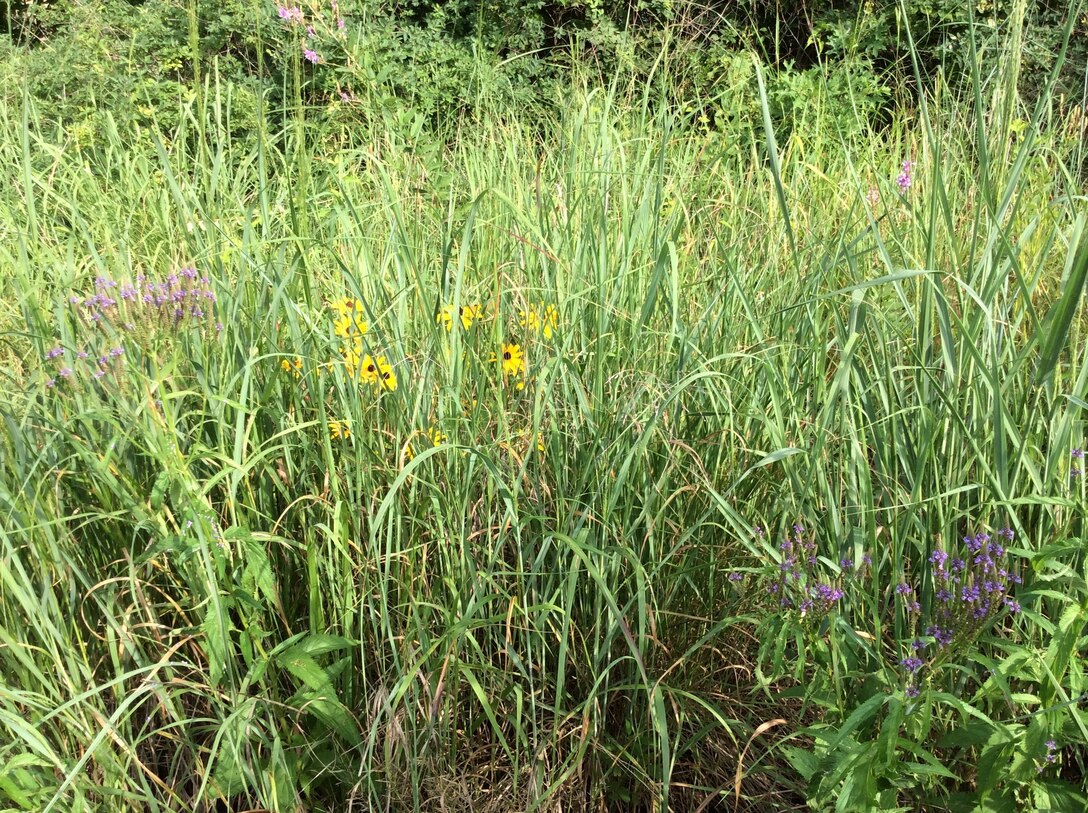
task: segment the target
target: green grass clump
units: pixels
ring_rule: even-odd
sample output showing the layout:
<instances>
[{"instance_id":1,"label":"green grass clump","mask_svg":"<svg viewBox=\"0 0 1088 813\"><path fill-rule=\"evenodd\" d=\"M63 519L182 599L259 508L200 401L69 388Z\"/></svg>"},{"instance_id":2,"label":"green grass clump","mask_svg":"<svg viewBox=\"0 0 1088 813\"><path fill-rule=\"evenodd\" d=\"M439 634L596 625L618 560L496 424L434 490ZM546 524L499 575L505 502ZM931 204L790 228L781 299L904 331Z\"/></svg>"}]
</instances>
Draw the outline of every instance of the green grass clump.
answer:
<instances>
[{"instance_id":1,"label":"green grass clump","mask_svg":"<svg viewBox=\"0 0 1088 813\"><path fill-rule=\"evenodd\" d=\"M1082 650L1088 602L1083 539L1084 478L1078 476L1088 375L1082 295L1088 268L1088 237L1076 162L1084 144L1083 115L1048 98L1027 111L997 78L964 100L937 89L881 129L841 139L814 101L811 124L778 144L765 97L760 146L727 140L640 92L573 87L551 119L491 114L436 135L417 124L311 134L301 106L291 130L233 142L224 95L181 104L179 129L133 145L114 130L90 153L39 123L32 105L0 108L0 263L5 391L0 408L0 809L59 811L302 810L637 810L784 809L808 799L820 810L1077 808L1086 758ZM932 659L908 697L901 663L914 631L894 588L908 580L932 602L932 552L968 534L1010 527L1022 613L995 613L956 654ZM844 560L872 559L867 575L817 618L771 600L783 535L796 522L814 539L813 566L845 585Z\"/></svg>"}]
</instances>

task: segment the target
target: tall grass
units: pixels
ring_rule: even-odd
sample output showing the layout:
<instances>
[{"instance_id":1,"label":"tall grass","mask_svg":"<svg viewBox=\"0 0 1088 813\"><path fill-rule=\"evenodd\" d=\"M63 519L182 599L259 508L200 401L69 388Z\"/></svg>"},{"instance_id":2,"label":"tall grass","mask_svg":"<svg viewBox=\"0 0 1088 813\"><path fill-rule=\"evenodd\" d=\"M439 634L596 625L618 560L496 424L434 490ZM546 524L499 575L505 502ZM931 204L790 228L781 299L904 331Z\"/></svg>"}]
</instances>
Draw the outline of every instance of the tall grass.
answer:
<instances>
[{"instance_id":1,"label":"tall grass","mask_svg":"<svg viewBox=\"0 0 1088 813\"><path fill-rule=\"evenodd\" d=\"M812 725L849 716L858 635L877 661L895 665L902 618L888 611L894 584L922 571L935 545L981 527L1011 526L1029 571L1020 598L1026 610L962 665L962 675L997 666L1002 648L1022 660L1016 681L1040 683L1038 702L1068 714L1070 741L1084 731L1081 665L1047 647L1079 636L1084 622L1083 479L1070 478L1070 449L1083 446L1088 360L1081 297L1088 265L1083 198L1069 160L1083 149L1083 120L1045 99L1036 112L1020 110L998 75L965 100L942 88L882 130L845 143L829 119L776 143L772 123L749 144L726 142L640 93L574 87L550 120L492 116L438 137L381 126L321 143L301 123L242 144L229 138L229 94L211 75L179 132L134 143L115 130L89 155L39 123L32 106L0 109L0 255L5 356L0 503L0 799L14 809L72 811L259 809L462 810L721 809L735 797L760 810L789 807L806 792L776 744L812 745ZM91 294L95 276L126 282L191 265L211 279L219 301L204 329L127 336L125 364L93 380L93 358L64 381L44 355L60 344L69 363L92 329L69 317L69 296ZM792 639L769 640L756 575L775 566L778 535L799 520L815 534L826 562L872 553L871 587L829 632L831 691L814 707L823 662ZM388 357L399 383L383 392L346 374L326 304L345 295L365 303L365 351ZM521 388L490 359L507 341L522 345L528 369ZM550 338L518 321L537 302L556 305L559 323ZM439 318L443 306L481 306L487 317L448 332ZM948 760L946 795L973 781L970 750ZM1008 717L1009 692L974 699L988 720ZM914 161L912 186L900 191L894 179L904 159ZM972 712L933 706L934 727ZM1084 768L1084 748L1067 756L1069 776ZM280 368L300 358L300 378Z\"/></svg>"}]
</instances>

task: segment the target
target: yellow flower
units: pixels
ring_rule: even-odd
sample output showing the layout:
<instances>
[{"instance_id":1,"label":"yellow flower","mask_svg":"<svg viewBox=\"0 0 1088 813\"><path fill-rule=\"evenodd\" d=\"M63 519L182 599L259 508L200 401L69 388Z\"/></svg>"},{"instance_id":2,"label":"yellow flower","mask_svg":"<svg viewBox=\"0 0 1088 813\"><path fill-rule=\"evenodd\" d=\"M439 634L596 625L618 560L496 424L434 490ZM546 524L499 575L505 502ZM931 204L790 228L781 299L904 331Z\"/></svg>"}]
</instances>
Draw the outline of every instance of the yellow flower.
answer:
<instances>
[{"instance_id":1,"label":"yellow flower","mask_svg":"<svg viewBox=\"0 0 1088 813\"><path fill-rule=\"evenodd\" d=\"M377 360L379 370L377 379L383 389L394 391L397 387L397 379L392 367L386 360L384 356L379 356Z\"/></svg>"},{"instance_id":2,"label":"yellow flower","mask_svg":"<svg viewBox=\"0 0 1088 813\"><path fill-rule=\"evenodd\" d=\"M448 441L448 436L444 433L440 432L437 428L433 426L426 431L426 435L433 446L437 446ZM408 461L414 460L415 452L411 442L408 442L404 448L405 459Z\"/></svg>"},{"instance_id":3,"label":"yellow flower","mask_svg":"<svg viewBox=\"0 0 1088 813\"><path fill-rule=\"evenodd\" d=\"M361 315L363 311L363 304L360 300L349 297L345 297L334 301L329 305L340 316L351 314L357 314Z\"/></svg>"},{"instance_id":4,"label":"yellow flower","mask_svg":"<svg viewBox=\"0 0 1088 813\"><path fill-rule=\"evenodd\" d=\"M346 313L336 318L333 323L334 333L339 338L356 340L368 331L368 325L366 321L362 319L361 314L357 313Z\"/></svg>"},{"instance_id":5,"label":"yellow flower","mask_svg":"<svg viewBox=\"0 0 1088 813\"><path fill-rule=\"evenodd\" d=\"M292 374L296 380L300 377L302 369L302 362L300 357L296 357L293 361L288 359L281 360L280 366L283 373Z\"/></svg>"},{"instance_id":6,"label":"yellow flower","mask_svg":"<svg viewBox=\"0 0 1088 813\"><path fill-rule=\"evenodd\" d=\"M519 324L530 331L542 333L545 339L550 339L558 329L558 309L553 305L547 305L540 303L535 306L530 305L527 309L519 311Z\"/></svg>"},{"instance_id":7,"label":"yellow flower","mask_svg":"<svg viewBox=\"0 0 1088 813\"><path fill-rule=\"evenodd\" d=\"M481 318L482 314L482 309L478 306L465 305L455 309L453 305L445 305L440 311L438 317L438 321L444 324L447 332L452 331L455 315L459 316L463 329L467 330L471 328L475 320Z\"/></svg>"},{"instance_id":8,"label":"yellow flower","mask_svg":"<svg viewBox=\"0 0 1088 813\"><path fill-rule=\"evenodd\" d=\"M546 450L542 433L538 432L536 436L536 447L539 453L544 453Z\"/></svg>"},{"instance_id":9,"label":"yellow flower","mask_svg":"<svg viewBox=\"0 0 1088 813\"><path fill-rule=\"evenodd\" d=\"M525 369L524 355L519 344L514 343L504 344L502 346L502 353L501 364L504 375L516 376L524 373Z\"/></svg>"},{"instance_id":10,"label":"yellow flower","mask_svg":"<svg viewBox=\"0 0 1088 813\"><path fill-rule=\"evenodd\" d=\"M330 421L328 424L330 432L331 438L335 440L342 439L350 439L351 433L349 424L345 421Z\"/></svg>"}]
</instances>

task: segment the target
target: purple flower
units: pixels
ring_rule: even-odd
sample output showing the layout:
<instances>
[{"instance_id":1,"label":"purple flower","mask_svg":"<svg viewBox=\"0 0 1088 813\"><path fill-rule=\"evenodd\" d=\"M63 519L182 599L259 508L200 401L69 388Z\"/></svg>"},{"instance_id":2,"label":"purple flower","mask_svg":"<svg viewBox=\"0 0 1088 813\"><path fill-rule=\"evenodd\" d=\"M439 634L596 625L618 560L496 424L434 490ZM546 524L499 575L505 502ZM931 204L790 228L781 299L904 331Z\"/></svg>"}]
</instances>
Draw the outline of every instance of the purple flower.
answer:
<instances>
[{"instance_id":1,"label":"purple flower","mask_svg":"<svg viewBox=\"0 0 1088 813\"><path fill-rule=\"evenodd\" d=\"M109 356L113 358L117 358L123 355L124 351L123 347L118 346L113 348L109 351Z\"/></svg>"},{"instance_id":2,"label":"purple flower","mask_svg":"<svg viewBox=\"0 0 1088 813\"><path fill-rule=\"evenodd\" d=\"M314 50L307 48L303 48L303 55L306 60L313 64L317 64L321 59L319 55Z\"/></svg>"},{"instance_id":3,"label":"purple flower","mask_svg":"<svg viewBox=\"0 0 1088 813\"><path fill-rule=\"evenodd\" d=\"M933 552L929 558L929 563L937 565L938 568L943 568L944 563L948 560L948 553L938 549Z\"/></svg>"},{"instance_id":4,"label":"purple flower","mask_svg":"<svg viewBox=\"0 0 1088 813\"><path fill-rule=\"evenodd\" d=\"M757 525L753 527L753 532L757 538L762 538L764 535L764 530L761 525Z\"/></svg>"},{"instance_id":5,"label":"purple flower","mask_svg":"<svg viewBox=\"0 0 1088 813\"><path fill-rule=\"evenodd\" d=\"M853 568L854 563L851 559L843 557L840 561L840 568L844 570Z\"/></svg>"},{"instance_id":6,"label":"purple flower","mask_svg":"<svg viewBox=\"0 0 1088 813\"><path fill-rule=\"evenodd\" d=\"M731 572L728 576L729 581L736 582L743 581L744 577L743 573L737 572Z\"/></svg>"},{"instance_id":7,"label":"purple flower","mask_svg":"<svg viewBox=\"0 0 1088 813\"><path fill-rule=\"evenodd\" d=\"M869 554L865 553L862 557L861 561L863 565L870 566L872 565L872 559Z\"/></svg>"},{"instance_id":8,"label":"purple flower","mask_svg":"<svg viewBox=\"0 0 1088 813\"><path fill-rule=\"evenodd\" d=\"M941 588L936 594L937 599L943 603L946 603L952 599L952 595L947 589Z\"/></svg>"},{"instance_id":9,"label":"purple flower","mask_svg":"<svg viewBox=\"0 0 1088 813\"><path fill-rule=\"evenodd\" d=\"M50 378L45 382L47 388L51 388L55 387L56 381L54 378Z\"/></svg>"},{"instance_id":10,"label":"purple flower","mask_svg":"<svg viewBox=\"0 0 1088 813\"><path fill-rule=\"evenodd\" d=\"M73 373L73 369L69 367L65 367L58 371L58 375L66 379L70 377Z\"/></svg>"},{"instance_id":11,"label":"purple flower","mask_svg":"<svg viewBox=\"0 0 1088 813\"><path fill-rule=\"evenodd\" d=\"M105 375L105 371L103 370L98 370L92 375L96 379L100 379Z\"/></svg>"},{"instance_id":12,"label":"purple flower","mask_svg":"<svg viewBox=\"0 0 1088 813\"><path fill-rule=\"evenodd\" d=\"M85 351L81 351L77 353L77 359L82 360L84 360L88 358L89 354Z\"/></svg>"},{"instance_id":13,"label":"purple flower","mask_svg":"<svg viewBox=\"0 0 1088 813\"><path fill-rule=\"evenodd\" d=\"M313 26L306 26L306 33L308 38L314 38L315 34Z\"/></svg>"},{"instance_id":14,"label":"purple flower","mask_svg":"<svg viewBox=\"0 0 1088 813\"><path fill-rule=\"evenodd\" d=\"M58 358L64 354L64 349L58 346L48 351L45 357L50 360Z\"/></svg>"},{"instance_id":15,"label":"purple flower","mask_svg":"<svg viewBox=\"0 0 1088 813\"><path fill-rule=\"evenodd\" d=\"M1057 745L1055 740L1049 738L1044 744L1048 751L1052 751L1057 750Z\"/></svg>"},{"instance_id":16,"label":"purple flower","mask_svg":"<svg viewBox=\"0 0 1088 813\"><path fill-rule=\"evenodd\" d=\"M345 20L342 18L337 18L337 26L338 30L343 31L345 28Z\"/></svg>"},{"instance_id":17,"label":"purple flower","mask_svg":"<svg viewBox=\"0 0 1088 813\"><path fill-rule=\"evenodd\" d=\"M1020 613L1022 608L1019 602L1007 596L1005 600L1005 605L1012 614Z\"/></svg>"},{"instance_id":18,"label":"purple flower","mask_svg":"<svg viewBox=\"0 0 1088 813\"><path fill-rule=\"evenodd\" d=\"M915 656L912 655L900 661L901 665L910 673L915 673L922 669L924 665L923 661Z\"/></svg>"},{"instance_id":19,"label":"purple flower","mask_svg":"<svg viewBox=\"0 0 1088 813\"><path fill-rule=\"evenodd\" d=\"M1075 459L1084 459L1084 449L1076 448L1071 451L1071 456Z\"/></svg>"},{"instance_id":20,"label":"purple flower","mask_svg":"<svg viewBox=\"0 0 1088 813\"><path fill-rule=\"evenodd\" d=\"M351 97L348 92L341 91L340 96L342 102L347 103L351 101Z\"/></svg>"},{"instance_id":21,"label":"purple flower","mask_svg":"<svg viewBox=\"0 0 1088 813\"><path fill-rule=\"evenodd\" d=\"M1013 530L1009 526L998 531L999 535L1010 541L1013 540L1015 535Z\"/></svg>"},{"instance_id":22,"label":"purple flower","mask_svg":"<svg viewBox=\"0 0 1088 813\"><path fill-rule=\"evenodd\" d=\"M905 696L908 698L916 698L919 694L919 690L916 684L909 684L905 689Z\"/></svg>"},{"instance_id":23,"label":"purple flower","mask_svg":"<svg viewBox=\"0 0 1088 813\"><path fill-rule=\"evenodd\" d=\"M909 585L905 583L901 583L896 586L895 591L896 595L909 595L913 593L913 588Z\"/></svg>"},{"instance_id":24,"label":"purple flower","mask_svg":"<svg viewBox=\"0 0 1088 813\"><path fill-rule=\"evenodd\" d=\"M902 170L896 180L897 185L902 192L906 192L912 185L912 169L913 165L910 160L905 160L902 165Z\"/></svg>"},{"instance_id":25,"label":"purple flower","mask_svg":"<svg viewBox=\"0 0 1088 813\"><path fill-rule=\"evenodd\" d=\"M978 601L980 596L980 592L977 585L973 585L969 586L963 586L961 593L961 600L965 603L973 603Z\"/></svg>"}]
</instances>

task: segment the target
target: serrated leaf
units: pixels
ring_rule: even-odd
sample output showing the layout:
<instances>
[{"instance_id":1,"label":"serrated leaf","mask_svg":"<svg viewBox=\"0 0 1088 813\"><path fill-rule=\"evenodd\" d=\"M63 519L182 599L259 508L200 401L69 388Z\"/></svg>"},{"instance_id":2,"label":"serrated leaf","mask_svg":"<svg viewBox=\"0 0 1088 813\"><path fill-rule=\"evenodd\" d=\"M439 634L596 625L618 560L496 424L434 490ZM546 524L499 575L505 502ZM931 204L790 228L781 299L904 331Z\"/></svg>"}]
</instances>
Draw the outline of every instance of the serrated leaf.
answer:
<instances>
[{"instance_id":1,"label":"serrated leaf","mask_svg":"<svg viewBox=\"0 0 1088 813\"><path fill-rule=\"evenodd\" d=\"M224 596L218 602L212 601L208 602L201 625L201 629L204 635L204 649L208 660L209 682L213 687L218 685L227 667L228 662L232 655L230 633L233 629L227 610L227 603Z\"/></svg>"},{"instance_id":2,"label":"serrated leaf","mask_svg":"<svg viewBox=\"0 0 1088 813\"><path fill-rule=\"evenodd\" d=\"M316 633L307 635L298 641L293 648L298 649L312 656L354 647L357 642L345 637L328 634Z\"/></svg>"},{"instance_id":3,"label":"serrated leaf","mask_svg":"<svg viewBox=\"0 0 1088 813\"><path fill-rule=\"evenodd\" d=\"M334 693L329 675L314 659L309 653L295 645L276 656L276 662L304 684L313 690L331 697Z\"/></svg>"}]
</instances>

